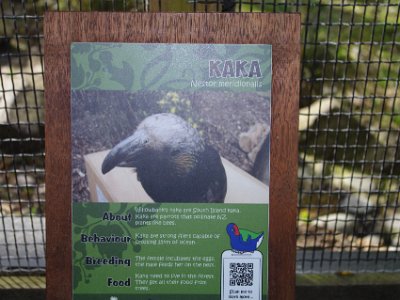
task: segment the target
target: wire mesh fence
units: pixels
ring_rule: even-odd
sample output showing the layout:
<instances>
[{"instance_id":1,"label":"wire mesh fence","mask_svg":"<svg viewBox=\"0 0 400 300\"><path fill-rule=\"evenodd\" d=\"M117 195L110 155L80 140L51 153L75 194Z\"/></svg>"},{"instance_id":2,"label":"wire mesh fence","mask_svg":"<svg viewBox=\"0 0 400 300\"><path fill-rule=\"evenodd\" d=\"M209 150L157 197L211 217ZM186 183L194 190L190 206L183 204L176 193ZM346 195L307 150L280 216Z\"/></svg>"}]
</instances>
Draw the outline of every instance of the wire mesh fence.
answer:
<instances>
[{"instance_id":1,"label":"wire mesh fence","mask_svg":"<svg viewBox=\"0 0 400 300\"><path fill-rule=\"evenodd\" d=\"M0 58L0 140L1 144L0 181L0 273L30 273L44 270L44 238L45 224L43 216L44 204L44 166L43 81L43 61L41 22L42 18L35 4L28 15L27 3L0 2L1 15L0 44L1 51Z\"/></svg>"},{"instance_id":2,"label":"wire mesh fence","mask_svg":"<svg viewBox=\"0 0 400 300\"><path fill-rule=\"evenodd\" d=\"M400 66L400 0L370 1L353 0L263 1L259 0L241 1L226 0L212 1L181 0L137 1L122 0L84 1L33 0L29 1L0 1L1 18L0 33L0 133L1 152L0 173L0 273L28 273L45 271L44 249L45 245L44 198L44 130L43 46L43 15L45 11L103 11L254 12L300 12L302 16L302 61L299 138L298 201L297 272L334 272L345 270L360 272L374 271L383 272L400 271L400 209L399 205L400 183L400 95L399 88Z\"/></svg>"}]
</instances>

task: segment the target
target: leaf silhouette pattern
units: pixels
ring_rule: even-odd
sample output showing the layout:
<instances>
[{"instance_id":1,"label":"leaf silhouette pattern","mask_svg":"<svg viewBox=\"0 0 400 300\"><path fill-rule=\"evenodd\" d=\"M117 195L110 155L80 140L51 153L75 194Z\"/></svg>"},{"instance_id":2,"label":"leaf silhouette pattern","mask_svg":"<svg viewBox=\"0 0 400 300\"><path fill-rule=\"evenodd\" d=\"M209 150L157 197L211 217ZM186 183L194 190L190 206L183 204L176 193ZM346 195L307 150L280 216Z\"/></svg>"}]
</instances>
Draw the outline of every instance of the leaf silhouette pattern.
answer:
<instances>
[{"instance_id":1,"label":"leaf silhouette pattern","mask_svg":"<svg viewBox=\"0 0 400 300\"><path fill-rule=\"evenodd\" d=\"M173 54L170 47L166 47L163 53L156 57L151 60L145 67L141 74L140 79L140 85L142 89L146 89L150 88L154 85L161 82L165 75L171 75L168 72L171 66Z\"/></svg>"},{"instance_id":2,"label":"leaf silhouette pattern","mask_svg":"<svg viewBox=\"0 0 400 300\"><path fill-rule=\"evenodd\" d=\"M74 75L75 76L71 76L71 85L72 89L76 89L80 88L83 84L85 80L85 72L83 67L77 63L76 59L73 55L71 58L71 70L73 71Z\"/></svg>"},{"instance_id":3,"label":"leaf silhouette pattern","mask_svg":"<svg viewBox=\"0 0 400 300\"><path fill-rule=\"evenodd\" d=\"M190 44L179 46L175 44L136 44L114 43L78 43L72 45L71 70L71 83L72 89L91 90L112 90L131 91L156 90L182 90L190 88L191 79L200 80L209 80L209 60L259 60L263 67L263 74L268 74L264 83L264 88L270 80L270 67L269 60L272 48L258 45L248 49L242 45ZM234 90L233 86L224 86L224 90ZM188 68L192 72L191 76L186 77Z\"/></svg>"},{"instance_id":4,"label":"leaf silhouette pattern","mask_svg":"<svg viewBox=\"0 0 400 300\"><path fill-rule=\"evenodd\" d=\"M114 214L125 215L132 214L132 221L138 219L140 208L146 211L149 208L158 208L162 205L158 203L145 204L111 203L79 203L73 205L73 224L72 228L74 237L73 249L74 261L74 289L82 281L90 284L93 271L101 266L97 265L85 265L85 258L88 256L93 256L97 258L109 258L113 256L123 257L127 254L138 253L142 252L142 247L134 237L137 229L144 225L137 225L133 222L118 222L103 220L104 212L111 212ZM99 236L127 236L131 237L130 243L83 243L81 240L81 234L92 235L96 233ZM147 212L150 217L156 212ZM95 253L90 249L95 248Z\"/></svg>"}]
</instances>

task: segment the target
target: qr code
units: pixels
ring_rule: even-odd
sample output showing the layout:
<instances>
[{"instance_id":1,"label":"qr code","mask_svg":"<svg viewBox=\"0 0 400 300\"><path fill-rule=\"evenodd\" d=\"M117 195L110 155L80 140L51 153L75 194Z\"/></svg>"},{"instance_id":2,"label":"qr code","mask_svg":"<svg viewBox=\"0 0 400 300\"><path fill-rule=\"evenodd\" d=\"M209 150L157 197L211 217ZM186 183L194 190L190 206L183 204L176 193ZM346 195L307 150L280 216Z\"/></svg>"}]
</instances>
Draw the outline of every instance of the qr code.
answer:
<instances>
[{"instance_id":1,"label":"qr code","mask_svg":"<svg viewBox=\"0 0 400 300\"><path fill-rule=\"evenodd\" d=\"M253 263L230 263L229 267L230 269L229 285L232 286L253 286L253 282L254 268Z\"/></svg>"}]
</instances>

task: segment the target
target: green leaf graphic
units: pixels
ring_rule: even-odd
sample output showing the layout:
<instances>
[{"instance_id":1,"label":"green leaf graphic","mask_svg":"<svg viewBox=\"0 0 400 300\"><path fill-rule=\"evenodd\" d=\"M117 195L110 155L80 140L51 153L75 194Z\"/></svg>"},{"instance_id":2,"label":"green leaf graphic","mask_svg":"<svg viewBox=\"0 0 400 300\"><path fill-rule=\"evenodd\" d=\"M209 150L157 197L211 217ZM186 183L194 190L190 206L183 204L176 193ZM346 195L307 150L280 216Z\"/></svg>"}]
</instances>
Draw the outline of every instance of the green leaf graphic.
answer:
<instances>
[{"instance_id":1,"label":"green leaf graphic","mask_svg":"<svg viewBox=\"0 0 400 300\"><path fill-rule=\"evenodd\" d=\"M73 281L74 289L76 289L81 281L82 281L81 268L77 266L74 266L73 269Z\"/></svg>"},{"instance_id":2,"label":"green leaf graphic","mask_svg":"<svg viewBox=\"0 0 400 300\"><path fill-rule=\"evenodd\" d=\"M140 82L141 88L146 89L151 87L157 83L159 83L168 72L171 66L173 54L170 48L165 48L164 52L160 55L151 60L145 67L140 77Z\"/></svg>"},{"instance_id":3,"label":"green leaf graphic","mask_svg":"<svg viewBox=\"0 0 400 300\"><path fill-rule=\"evenodd\" d=\"M71 79L71 85L73 89L77 89L78 88L84 83L85 79L85 73L83 67L77 63L76 59L73 55L71 58L71 70L72 74Z\"/></svg>"},{"instance_id":4,"label":"green leaf graphic","mask_svg":"<svg viewBox=\"0 0 400 300\"><path fill-rule=\"evenodd\" d=\"M93 53L90 53L88 57L89 65L90 70L94 73L99 71L101 67L101 64L98 60L93 58Z\"/></svg>"},{"instance_id":5,"label":"green leaf graphic","mask_svg":"<svg viewBox=\"0 0 400 300\"><path fill-rule=\"evenodd\" d=\"M96 246L101 257L110 257L114 255L117 256L122 256L122 254L127 248L129 244L123 243L95 243L95 248ZM119 225L115 224L107 225L100 225L96 226L91 230L91 234L95 233L99 236L112 236L110 235L118 236L122 236L127 235L119 223Z\"/></svg>"},{"instance_id":6,"label":"green leaf graphic","mask_svg":"<svg viewBox=\"0 0 400 300\"><path fill-rule=\"evenodd\" d=\"M123 66L122 68L112 67L112 68L110 72L112 74L111 79L121 84L126 90L130 90L132 87L134 80L134 71L132 67L125 61L123 61Z\"/></svg>"}]
</instances>

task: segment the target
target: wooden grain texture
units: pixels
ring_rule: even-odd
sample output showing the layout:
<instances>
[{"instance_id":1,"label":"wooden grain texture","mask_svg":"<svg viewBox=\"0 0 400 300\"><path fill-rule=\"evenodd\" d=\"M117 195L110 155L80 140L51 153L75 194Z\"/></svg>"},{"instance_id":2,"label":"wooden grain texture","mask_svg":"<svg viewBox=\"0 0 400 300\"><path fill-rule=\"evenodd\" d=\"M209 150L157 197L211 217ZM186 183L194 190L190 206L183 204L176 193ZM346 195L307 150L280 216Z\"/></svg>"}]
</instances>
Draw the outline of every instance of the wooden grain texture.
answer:
<instances>
[{"instance_id":1,"label":"wooden grain texture","mask_svg":"<svg viewBox=\"0 0 400 300\"><path fill-rule=\"evenodd\" d=\"M273 62L271 148L270 199L269 289L271 300L293 300L295 292L295 239L297 187L297 140L300 61L300 14L275 14L253 13L229 14L196 14L138 13L61 13L50 12L45 14L45 88L46 110L46 199L47 235L47 300L71 299L71 172L70 97L70 42L81 42L214 43L272 44Z\"/></svg>"}]
</instances>

